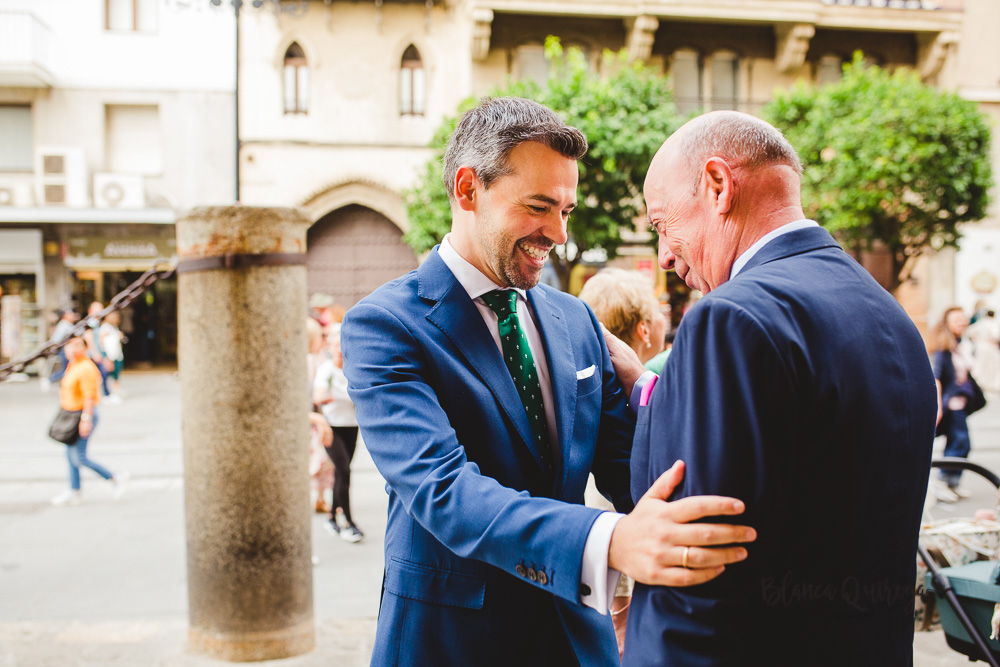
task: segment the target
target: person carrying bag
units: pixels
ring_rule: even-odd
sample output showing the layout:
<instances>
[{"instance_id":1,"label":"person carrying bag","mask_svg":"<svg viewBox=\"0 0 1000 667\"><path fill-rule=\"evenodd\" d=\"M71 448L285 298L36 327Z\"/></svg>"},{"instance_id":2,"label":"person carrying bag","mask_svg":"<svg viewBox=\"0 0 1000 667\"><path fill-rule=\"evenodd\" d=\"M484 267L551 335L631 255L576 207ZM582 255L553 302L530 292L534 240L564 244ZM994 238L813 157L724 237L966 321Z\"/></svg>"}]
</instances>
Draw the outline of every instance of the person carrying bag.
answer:
<instances>
[{"instance_id":1,"label":"person carrying bag","mask_svg":"<svg viewBox=\"0 0 1000 667\"><path fill-rule=\"evenodd\" d=\"M75 443L79 436L79 429L81 420L82 410L78 410L72 411L61 408L49 429L49 437L59 442L69 445Z\"/></svg>"},{"instance_id":2,"label":"person carrying bag","mask_svg":"<svg viewBox=\"0 0 1000 667\"><path fill-rule=\"evenodd\" d=\"M931 359L938 390L939 414L936 435L947 437L943 455L950 457L967 458L971 449L971 443L967 422L967 417L985 406L986 400L982 391L971 374L972 357L961 344L963 334L968 325L968 319L960 307L947 308L934 331ZM938 501L953 502L969 496L969 491L959 485L961 471L941 470L933 492Z\"/></svg>"},{"instance_id":3,"label":"person carrying bag","mask_svg":"<svg viewBox=\"0 0 1000 667\"><path fill-rule=\"evenodd\" d=\"M50 428L49 436L67 445L67 456L69 467L69 488L51 500L54 505L78 505L82 502L80 468L86 466L113 484L115 500L120 498L124 490L124 482L127 477L125 473L116 475L100 464L87 458L87 445L99 418L96 410L100 397L101 372L87 354L86 344L81 337L73 337L64 347L69 363L60 386L60 412Z\"/></svg>"}]
</instances>

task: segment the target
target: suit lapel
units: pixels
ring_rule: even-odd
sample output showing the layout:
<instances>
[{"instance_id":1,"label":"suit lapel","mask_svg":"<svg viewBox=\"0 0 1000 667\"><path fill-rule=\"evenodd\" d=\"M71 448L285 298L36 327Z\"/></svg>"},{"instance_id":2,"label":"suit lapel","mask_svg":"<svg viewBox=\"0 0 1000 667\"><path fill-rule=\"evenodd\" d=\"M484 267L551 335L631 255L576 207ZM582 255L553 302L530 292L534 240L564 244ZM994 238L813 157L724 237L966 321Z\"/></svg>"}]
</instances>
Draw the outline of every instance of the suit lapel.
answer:
<instances>
[{"instance_id":1,"label":"suit lapel","mask_svg":"<svg viewBox=\"0 0 1000 667\"><path fill-rule=\"evenodd\" d=\"M569 458L570 438L573 432L577 392L576 368L568 325L561 309L549 303L545 292L538 287L527 291L527 298L542 339L548 364L549 375L555 406L556 428L558 435L558 463L555 473L556 488L557 494L564 484L567 471L566 462Z\"/></svg>"},{"instance_id":2,"label":"suit lapel","mask_svg":"<svg viewBox=\"0 0 1000 667\"><path fill-rule=\"evenodd\" d=\"M497 346L480 313L466 291L443 262L435 250L418 269L419 283L418 293L421 298L438 301L428 314L427 319L445 334L463 356L469 370L480 379L491 392L540 468L545 468L535 444L526 412Z\"/></svg>"}]
</instances>

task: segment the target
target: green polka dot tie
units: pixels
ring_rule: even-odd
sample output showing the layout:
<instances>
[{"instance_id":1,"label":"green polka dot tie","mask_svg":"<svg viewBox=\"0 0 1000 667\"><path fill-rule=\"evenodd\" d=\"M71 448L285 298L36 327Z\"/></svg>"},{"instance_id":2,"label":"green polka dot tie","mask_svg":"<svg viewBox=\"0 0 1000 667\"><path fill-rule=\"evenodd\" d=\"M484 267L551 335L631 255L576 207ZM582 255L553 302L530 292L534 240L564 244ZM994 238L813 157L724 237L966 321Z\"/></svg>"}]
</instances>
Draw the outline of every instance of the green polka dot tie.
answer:
<instances>
[{"instance_id":1,"label":"green polka dot tie","mask_svg":"<svg viewBox=\"0 0 1000 667\"><path fill-rule=\"evenodd\" d=\"M551 461L548 432L539 379L531 350L516 313L517 292L513 290L496 290L482 295L483 300L497 314L501 344L504 360L520 396L530 423L538 450L545 465L551 470Z\"/></svg>"}]
</instances>

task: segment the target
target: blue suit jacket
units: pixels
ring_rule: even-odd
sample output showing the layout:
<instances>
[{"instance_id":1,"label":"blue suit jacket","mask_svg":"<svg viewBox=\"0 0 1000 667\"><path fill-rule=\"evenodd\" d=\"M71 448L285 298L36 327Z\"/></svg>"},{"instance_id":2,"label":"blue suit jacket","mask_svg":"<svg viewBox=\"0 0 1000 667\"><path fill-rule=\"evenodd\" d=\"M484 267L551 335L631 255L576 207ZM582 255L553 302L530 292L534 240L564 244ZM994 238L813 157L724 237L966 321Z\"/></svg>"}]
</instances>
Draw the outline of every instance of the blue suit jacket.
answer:
<instances>
[{"instance_id":1,"label":"blue suit jacket","mask_svg":"<svg viewBox=\"0 0 1000 667\"><path fill-rule=\"evenodd\" d=\"M552 475L541 463L523 407L500 352L478 310L435 250L419 269L380 288L349 311L342 329L346 376L365 442L387 484L389 511L385 545L386 570L372 665L616 664L618 656L610 618L578 604L584 543L599 512L581 505L588 475L593 470L599 487L623 512L631 509L628 463L634 426L593 313L579 300L543 285L526 292L549 362L559 433L558 460ZM592 367L594 373L578 380L577 372Z\"/></svg>"},{"instance_id":2,"label":"blue suit jacket","mask_svg":"<svg viewBox=\"0 0 1000 667\"><path fill-rule=\"evenodd\" d=\"M682 320L671 356L646 408L640 409L633 452L633 497L637 497L679 458L687 462L686 478L674 497L719 493L746 501L745 521L759 532L745 562L731 566L714 582L682 590L637 585L629 613L624 665L763 665L911 665L916 541L929 471L936 409L936 389L922 339L900 305L819 227L782 235L765 246L735 278L708 294Z\"/></svg>"}]
</instances>

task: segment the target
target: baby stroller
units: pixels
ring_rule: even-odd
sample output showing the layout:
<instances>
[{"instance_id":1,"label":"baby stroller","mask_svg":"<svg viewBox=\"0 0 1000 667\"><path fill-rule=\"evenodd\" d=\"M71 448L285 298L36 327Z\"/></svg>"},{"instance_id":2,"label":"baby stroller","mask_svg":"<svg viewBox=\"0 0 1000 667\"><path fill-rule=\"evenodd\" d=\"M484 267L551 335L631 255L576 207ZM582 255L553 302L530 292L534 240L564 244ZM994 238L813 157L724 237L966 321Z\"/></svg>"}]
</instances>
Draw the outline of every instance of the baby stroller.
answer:
<instances>
[{"instance_id":1,"label":"baby stroller","mask_svg":"<svg viewBox=\"0 0 1000 667\"><path fill-rule=\"evenodd\" d=\"M953 567L941 567L928 550L926 529L922 529L918 549L918 554L928 570L926 577L927 595L935 597L948 647L966 656L972 661L981 660L994 667L1000 667L1000 639L989 639L1000 622L1000 564L994 560L981 560ZM984 467L961 458L939 458L932 461L932 467L973 472L987 479L998 489L998 506L1000 506L1000 477Z\"/></svg>"}]
</instances>

